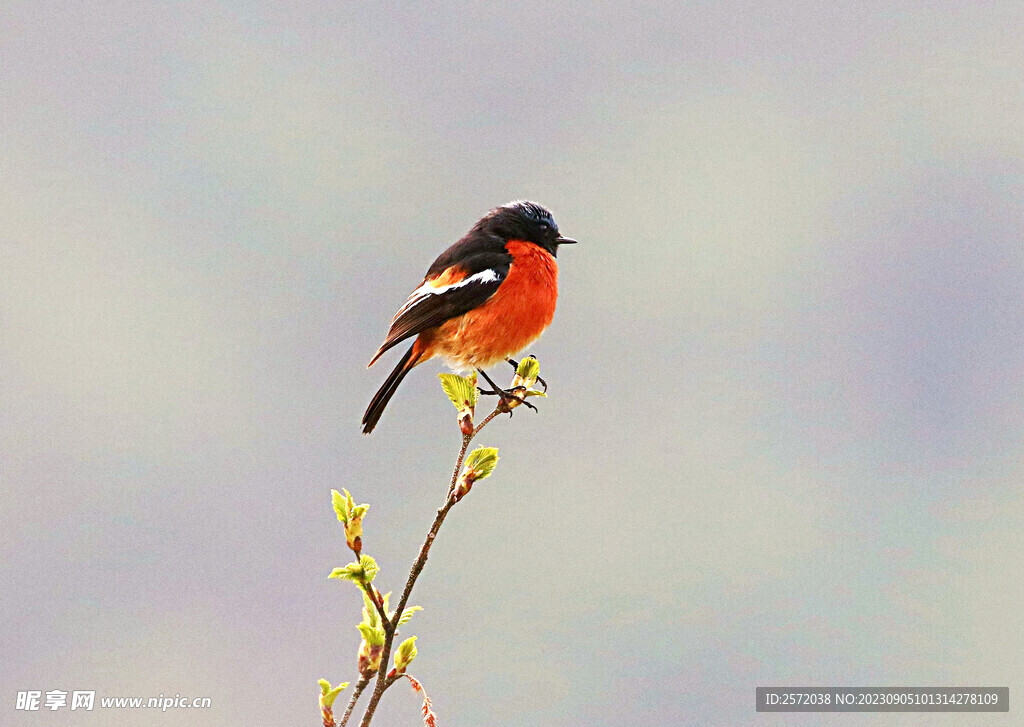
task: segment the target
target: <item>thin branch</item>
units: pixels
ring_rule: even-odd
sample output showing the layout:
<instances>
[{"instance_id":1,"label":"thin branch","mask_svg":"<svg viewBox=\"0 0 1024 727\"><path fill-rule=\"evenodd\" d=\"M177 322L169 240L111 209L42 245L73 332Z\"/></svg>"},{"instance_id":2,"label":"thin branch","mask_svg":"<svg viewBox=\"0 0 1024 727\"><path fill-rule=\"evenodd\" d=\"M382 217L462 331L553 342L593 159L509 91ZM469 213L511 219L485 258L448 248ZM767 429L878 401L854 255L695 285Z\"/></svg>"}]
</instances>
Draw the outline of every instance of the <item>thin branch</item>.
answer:
<instances>
[{"instance_id":1,"label":"thin branch","mask_svg":"<svg viewBox=\"0 0 1024 727\"><path fill-rule=\"evenodd\" d=\"M370 681L370 677L362 675L356 684L352 695L350 699L345 712L338 726L339 727L344 727L348 721L360 696Z\"/></svg>"},{"instance_id":2,"label":"thin branch","mask_svg":"<svg viewBox=\"0 0 1024 727\"><path fill-rule=\"evenodd\" d=\"M385 639L378 674L373 693L360 723L360 727L368 727L384 691L394 683L398 677L389 678L387 674L391 650L398 623L405 608L415 583L423 569L427 560L430 548L448 513L456 502L453 495L468 447L472 440L490 421L503 412L500 402L498 407L474 428L471 433L463 436L463 440L444 504L438 510L434 521L419 552L417 559L412 567L404 590L395 612L395 620L384 623Z\"/></svg>"},{"instance_id":3,"label":"thin branch","mask_svg":"<svg viewBox=\"0 0 1024 727\"><path fill-rule=\"evenodd\" d=\"M466 452L470 443L478 430L478 428L463 436L463 442L456 462L448 492L448 496L446 499L446 506L452 495L457 483L459 473L462 467Z\"/></svg>"}]
</instances>

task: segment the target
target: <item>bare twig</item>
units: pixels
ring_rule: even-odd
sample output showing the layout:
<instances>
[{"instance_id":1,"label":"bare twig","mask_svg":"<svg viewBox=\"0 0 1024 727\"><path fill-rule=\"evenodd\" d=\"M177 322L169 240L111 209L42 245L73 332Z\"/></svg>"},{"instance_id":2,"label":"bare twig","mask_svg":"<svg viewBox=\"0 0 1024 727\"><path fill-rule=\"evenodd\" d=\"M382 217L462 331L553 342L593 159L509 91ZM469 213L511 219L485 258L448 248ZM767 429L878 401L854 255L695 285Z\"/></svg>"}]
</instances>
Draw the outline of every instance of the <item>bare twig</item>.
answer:
<instances>
[{"instance_id":1,"label":"bare twig","mask_svg":"<svg viewBox=\"0 0 1024 727\"><path fill-rule=\"evenodd\" d=\"M344 727L348 721L360 696L370 681L370 677L362 675L356 684L352 695L350 699L344 714L338 726L339 727Z\"/></svg>"},{"instance_id":2,"label":"bare twig","mask_svg":"<svg viewBox=\"0 0 1024 727\"><path fill-rule=\"evenodd\" d=\"M474 428L470 434L464 435L444 504L438 510L436 516L409 574L408 579L400 600L395 611L395 617L392 621L384 620L385 641L381 657L381 663L372 695L360 723L360 727L368 727L384 691L396 681L400 676L389 677L387 673L391 650L398 623L405 608L413 588L426 563L430 549L437 534L447 515L456 502L454 493L469 445L473 439L490 421L503 412L500 402L498 407Z\"/></svg>"}]
</instances>

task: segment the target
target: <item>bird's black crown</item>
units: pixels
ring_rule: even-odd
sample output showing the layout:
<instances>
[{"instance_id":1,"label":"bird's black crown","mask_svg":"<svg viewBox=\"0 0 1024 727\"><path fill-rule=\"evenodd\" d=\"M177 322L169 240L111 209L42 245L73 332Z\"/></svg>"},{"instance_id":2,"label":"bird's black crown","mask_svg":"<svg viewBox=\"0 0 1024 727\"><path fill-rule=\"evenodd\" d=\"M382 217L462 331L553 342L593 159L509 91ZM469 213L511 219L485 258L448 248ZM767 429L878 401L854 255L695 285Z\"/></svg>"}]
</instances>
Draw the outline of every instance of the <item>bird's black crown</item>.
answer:
<instances>
[{"instance_id":1,"label":"bird's black crown","mask_svg":"<svg viewBox=\"0 0 1024 727\"><path fill-rule=\"evenodd\" d=\"M550 211L535 202L522 200L509 203L491 210L477 225L481 230L506 240L522 240L534 243L555 255L559 244L563 243L567 239L560 237L558 228Z\"/></svg>"}]
</instances>

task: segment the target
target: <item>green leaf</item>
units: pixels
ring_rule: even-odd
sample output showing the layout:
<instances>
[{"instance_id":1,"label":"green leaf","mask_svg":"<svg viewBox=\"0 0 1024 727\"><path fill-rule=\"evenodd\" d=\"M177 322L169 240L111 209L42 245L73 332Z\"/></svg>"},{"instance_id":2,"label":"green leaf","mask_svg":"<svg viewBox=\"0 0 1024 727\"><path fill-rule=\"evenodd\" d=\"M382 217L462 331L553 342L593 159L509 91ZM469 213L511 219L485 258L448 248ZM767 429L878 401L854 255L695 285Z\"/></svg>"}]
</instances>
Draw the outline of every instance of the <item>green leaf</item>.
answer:
<instances>
[{"instance_id":1,"label":"green leaf","mask_svg":"<svg viewBox=\"0 0 1024 727\"><path fill-rule=\"evenodd\" d=\"M412 617L415 612L423 610L421 606L412 606L403 610L402 614L398 621L399 626L406 624Z\"/></svg>"},{"instance_id":2,"label":"green leaf","mask_svg":"<svg viewBox=\"0 0 1024 727\"><path fill-rule=\"evenodd\" d=\"M346 505L346 499L336 490L332 488L332 504L338 520L344 524L347 524L349 517L349 511Z\"/></svg>"},{"instance_id":3,"label":"green leaf","mask_svg":"<svg viewBox=\"0 0 1024 727\"><path fill-rule=\"evenodd\" d=\"M416 636L412 636L401 643L395 654L395 668L398 673L404 672L409 665L415 658L417 654L417 649L415 645Z\"/></svg>"},{"instance_id":4,"label":"green leaf","mask_svg":"<svg viewBox=\"0 0 1024 727\"><path fill-rule=\"evenodd\" d=\"M457 410L461 411L467 407L473 407L478 403L479 391L476 386L475 381L456 374L442 373L439 377L444 391Z\"/></svg>"},{"instance_id":5,"label":"green leaf","mask_svg":"<svg viewBox=\"0 0 1024 727\"><path fill-rule=\"evenodd\" d=\"M331 707L337 697L348 685L348 683L342 683L333 689L324 696L324 702L326 706Z\"/></svg>"},{"instance_id":6,"label":"green leaf","mask_svg":"<svg viewBox=\"0 0 1024 727\"><path fill-rule=\"evenodd\" d=\"M321 708L326 707L331 708L338 695L350 684L347 682L342 683L332 688L328 680L324 679L320 679L319 684L321 688L321 692L320 702Z\"/></svg>"},{"instance_id":7,"label":"green leaf","mask_svg":"<svg viewBox=\"0 0 1024 727\"><path fill-rule=\"evenodd\" d=\"M364 641L371 646L379 646L385 643L385 635L382 628L374 627L364 622L356 625Z\"/></svg>"},{"instance_id":8,"label":"green leaf","mask_svg":"<svg viewBox=\"0 0 1024 727\"><path fill-rule=\"evenodd\" d=\"M521 360L517 368L516 374L525 382L531 382L526 385L532 385L538 378L540 369L538 360L533 356L527 356Z\"/></svg>"},{"instance_id":9,"label":"green leaf","mask_svg":"<svg viewBox=\"0 0 1024 727\"><path fill-rule=\"evenodd\" d=\"M361 582L363 577L363 570L358 563L350 563L343 567L335 568L327 578L333 578L356 582Z\"/></svg>"},{"instance_id":10,"label":"green leaf","mask_svg":"<svg viewBox=\"0 0 1024 727\"><path fill-rule=\"evenodd\" d=\"M379 571L379 568L375 560L370 555L362 554L360 560L360 565L365 580L368 584L373 581Z\"/></svg>"},{"instance_id":11,"label":"green leaf","mask_svg":"<svg viewBox=\"0 0 1024 727\"><path fill-rule=\"evenodd\" d=\"M376 607L366 591L364 589L363 596L364 605L363 612L363 618L365 622L375 627L379 625L380 621L379 615Z\"/></svg>"},{"instance_id":12,"label":"green leaf","mask_svg":"<svg viewBox=\"0 0 1024 727\"><path fill-rule=\"evenodd\" d=\"M498 449L491 447L478 447L467 457L465 466L467 470L471 469L474 473L474 480L484 479L492 474L498 462Z\"/></svg>"},{"instance_id":13,"label":"green leaf","mask_svg":"<svg viewBox=\"0 0 1024 727\"><path fill-rule=\"evenodd\" d=\"M332 489L332 504L339 521L348 526L351 519L364 517L369 508L369 504L363 504L356 506L352 497L347 490L341 491L345 494L340 493L336 490Z\"/></svg>"},{"instance_id":14,"label":"green leaf","mask_svg":"<svg viewBox=\"0 0 1024 727\"><path fill-rule=\"evenodd\" d=\"M532 396L538 396L546 398L548 396L545 392L533 390L531 389L526 392L525 396L528 398Z\"/></svg>"},{"instance_id":15,"label":"green leaf","mask_svg":"<svg viewBox=\"0 0 1024 727\"><path fill-rule=\"evenodd\" d=\"M343 567L335 568L328 577L351 581L359 584L370 583L376 576L380 569L373 558L365 554L361 556L359 563L350 563Z\"/></svg>"}]
</instances>

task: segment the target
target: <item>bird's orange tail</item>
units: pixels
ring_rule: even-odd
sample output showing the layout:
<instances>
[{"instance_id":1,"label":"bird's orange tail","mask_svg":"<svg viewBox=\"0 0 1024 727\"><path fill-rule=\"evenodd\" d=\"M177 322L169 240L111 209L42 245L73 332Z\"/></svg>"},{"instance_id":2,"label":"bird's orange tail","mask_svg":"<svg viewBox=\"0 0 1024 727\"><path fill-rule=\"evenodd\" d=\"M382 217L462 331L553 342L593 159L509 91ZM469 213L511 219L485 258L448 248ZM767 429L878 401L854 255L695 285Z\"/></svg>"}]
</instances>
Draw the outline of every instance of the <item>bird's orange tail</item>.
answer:
<instances>
[{"instance_id":1,"label":"bird's orange tail","mask_svg":"<svg viewBox=\"0 0 1024 727\"><path fill-rule=\"evenodd\" d=\"M407 351L372 399L362 419L363 433L368 434L372 431L378 422L385 408L406 375L420 360L422 352L417 345L417 340Z\"/></svg>"}]
</instances>

